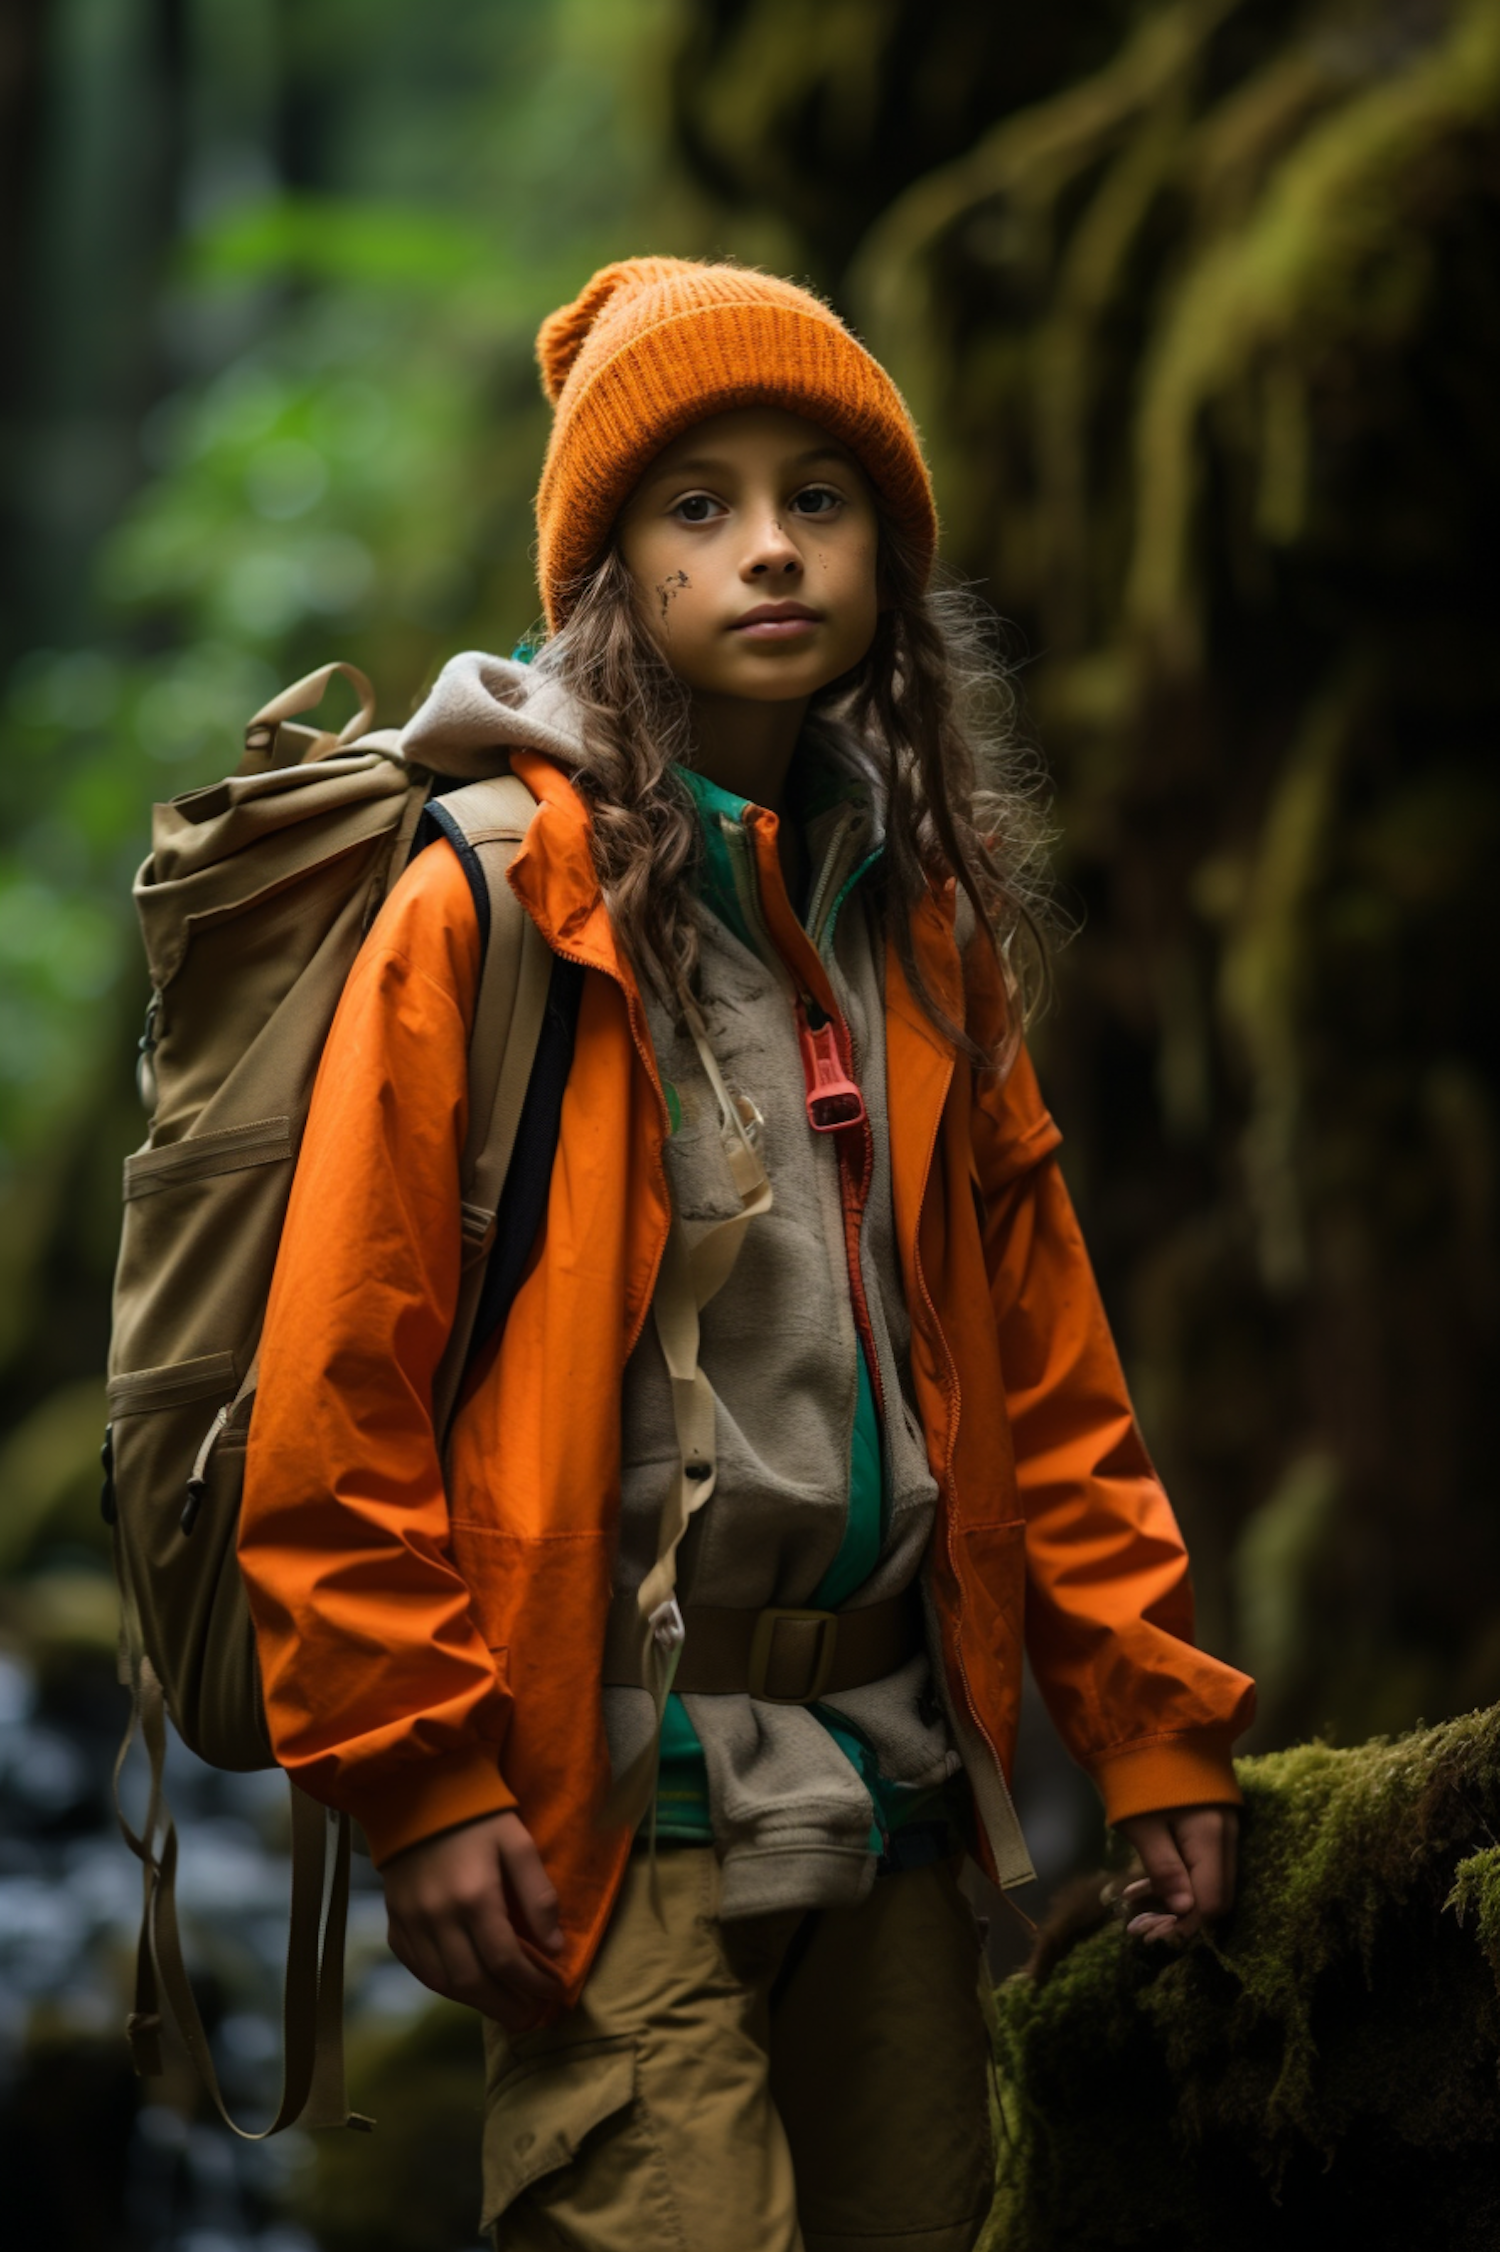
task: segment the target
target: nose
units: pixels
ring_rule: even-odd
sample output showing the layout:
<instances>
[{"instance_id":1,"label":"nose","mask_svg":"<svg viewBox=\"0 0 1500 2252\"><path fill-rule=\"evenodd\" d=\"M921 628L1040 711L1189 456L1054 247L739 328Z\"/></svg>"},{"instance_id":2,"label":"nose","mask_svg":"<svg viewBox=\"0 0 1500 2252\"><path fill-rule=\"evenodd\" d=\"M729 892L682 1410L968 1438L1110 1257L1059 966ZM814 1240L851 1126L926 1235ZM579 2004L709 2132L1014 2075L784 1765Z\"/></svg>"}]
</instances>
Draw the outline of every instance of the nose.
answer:
<instances>
[{"instance_id":1,"label":"nose","mask_svg":"<svg viewBox=\"0 0 1500 2252\"><path fill-rule=\"evenodd\" d=\"M788 533L778 510L767 508L754 521L742 566L742 576L749 580L779 579L801 575L804 560L799 549Z\"/></svg>"}]
</instances>

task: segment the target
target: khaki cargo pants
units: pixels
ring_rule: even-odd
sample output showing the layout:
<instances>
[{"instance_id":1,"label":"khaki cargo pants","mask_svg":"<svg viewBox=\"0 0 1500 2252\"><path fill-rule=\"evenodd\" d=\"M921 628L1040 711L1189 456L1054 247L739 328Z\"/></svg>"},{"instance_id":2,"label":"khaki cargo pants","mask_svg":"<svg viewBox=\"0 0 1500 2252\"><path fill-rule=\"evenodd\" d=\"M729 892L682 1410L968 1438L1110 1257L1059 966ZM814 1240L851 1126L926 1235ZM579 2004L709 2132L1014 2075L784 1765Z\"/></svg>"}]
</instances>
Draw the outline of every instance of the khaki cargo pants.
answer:
<instances>
[{"instance_id":1,"label":"khaki cargo pants","mask_svg":"<svg viewBox=\"0 0 1500 2252\"><path fill-rule=\"evenodd\" d=\"M717 1921L718 1863L712 1848L671 1844L657 1854L658 1915L645 1856L633 1857L619 1903L578 2007L541 2032L511 2037L486 2020L485 2219L498 2252L902 2252L971 2252L993 2196L988 2042L978 1996L980 1934L950 1861L882 1877L859 1908Z\"/></svg>"}]
</instances>

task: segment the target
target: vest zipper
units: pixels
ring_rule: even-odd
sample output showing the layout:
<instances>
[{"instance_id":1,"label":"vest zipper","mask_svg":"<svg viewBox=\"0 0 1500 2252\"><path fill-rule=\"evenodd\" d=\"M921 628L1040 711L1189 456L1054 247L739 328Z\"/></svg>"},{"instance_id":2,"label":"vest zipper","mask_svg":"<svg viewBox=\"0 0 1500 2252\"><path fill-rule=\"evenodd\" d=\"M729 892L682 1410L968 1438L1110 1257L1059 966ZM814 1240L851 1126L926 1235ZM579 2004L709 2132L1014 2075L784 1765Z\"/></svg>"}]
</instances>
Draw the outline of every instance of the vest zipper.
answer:
<instances>
[{"instance_id":1,"label":"vest zipper","mask_svg":"<svg viewBox=\"0 0 1500 2252\"><path fill-rule=\"evenodd\" d=\"M811 1113L816 1090L805 1047L802 1052L809 1107L809 1121L818 1131L834 1131L839 1169L846 1272L859 1349L863 1354L884 1436L886 1402L860 1257L863 1212L873 1174L873 1136L858 1088L856 1049L851 1029L842 1008L832 1019L795 973L771 931L761 904L758 857L741 821L741 842L749 857L753 881L745 885L741 904L759 955L779 981L791 1007L800 1041L804 1024L815 1042L825 1029L831 1035L840 1077L850 1085L859 1103L858 1114L819 1129ZM859 1133L863 1160L856 1174L852 1143ZM833 976L829 972L829 983L837 1005ZM820 1057L827 1054L826 1045L818 1050Z\"/></svg>"},{"instance_id":2,"label":"vest zipper","mask_svg":"<svg viewBox=\"0 0 1500 2252\"><path fill-rule=\"evenodd\" d=\"M845 1071L833 1021L804 993L796 1001L795 1012L806 1094L805 1099L808 1121L814 1132L827 1133L867 1124L867 1115L860 1088Z\"/></svg>"},{"instance_id":3,"label":"vest zipper","mask_svg":"<svg viewBox=\"0 0 1500 2252\"><path fill-rule=\"evenodd\" d=\"M857 1335L884 1435L887 1407L860 1255L863 1214L873 1176L873 1135L858 1084L858 1060L851 1027L838 1002L833 974L824 963L838 1013L831 1018L795 973L772 934L761 905L758 860L752 845L748 847L755 880L748 888L754 908L754 932L765 957L781 980L792 1008L802 1055L810 1124L816 1131L833 1131L839 1169L846 1274ZM859 1110L819 1128L812 1109L820 1091L809 1048L819 1067L829 1070L828 1092L848 1107L848 1089ZM858 1134L861 1159L857 1167L853 1145ZM804 1026L810 1037L807 1046L802 1041ZM818 954L816 943L808 932L808 942ZM820 881L819 892L826 894L827 884ZM845 835L853 833L852 816Z\"/></svg>"}]
</instances>

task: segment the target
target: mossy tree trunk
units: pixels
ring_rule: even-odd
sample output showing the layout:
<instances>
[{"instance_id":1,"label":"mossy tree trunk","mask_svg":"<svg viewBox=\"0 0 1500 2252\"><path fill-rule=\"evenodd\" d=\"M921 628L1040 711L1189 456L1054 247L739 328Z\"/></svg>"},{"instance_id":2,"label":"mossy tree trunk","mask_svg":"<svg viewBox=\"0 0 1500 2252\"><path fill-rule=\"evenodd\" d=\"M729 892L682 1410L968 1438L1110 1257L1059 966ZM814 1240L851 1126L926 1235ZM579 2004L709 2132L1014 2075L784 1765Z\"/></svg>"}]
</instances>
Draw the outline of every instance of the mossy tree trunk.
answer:
<instances>
[{"instance_id":1,"label":"mossy tree trunk","mask_svg":"<svg viewBox=\"0 0 1500 2252\"><path fill-rule=\"evenodd\" d=\"M1348 1737L1500 1696L1499 1534L1489 1432L1500 1303L1495 1240L1497 1017L1490 875L1500 834L1500 650L1484 590L1498 496L1500 9L1490 0L1414 6L1214 0L991 17L953 0L826 9L818 39L787 40L780 0L691 9L674 83L681 141L715 193L774 218L907 387L935 457L949 556L1017 626L1034 722L1060 788L1062 882L1082 921L1037 1045L1144 1420L1194 1547L1206 1635L1261 1675L1264 1742L1332 1721Z\"/></svg>"}]
</instances>

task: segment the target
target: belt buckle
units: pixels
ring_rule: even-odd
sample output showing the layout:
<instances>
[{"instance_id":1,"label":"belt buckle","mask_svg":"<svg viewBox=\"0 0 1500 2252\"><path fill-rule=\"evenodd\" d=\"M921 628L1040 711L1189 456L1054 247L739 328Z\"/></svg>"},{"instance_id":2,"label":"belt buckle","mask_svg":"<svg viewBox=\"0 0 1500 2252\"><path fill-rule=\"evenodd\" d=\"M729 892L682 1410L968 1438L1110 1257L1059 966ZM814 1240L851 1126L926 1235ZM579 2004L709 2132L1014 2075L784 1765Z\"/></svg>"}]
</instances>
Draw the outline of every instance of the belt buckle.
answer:
<instances>
[{"instance_id":1,"label":"belt buckle","mask_svg":"<svg viewBox=\"0 0 1500 2252\"><path fill-rule=\"evenodd\" d=\"M752 1638L748 1667L748 1694L770 1702L804 1705L814 1703L822 1696L831 1678L838 1637L839 1614L833 1611L770 1606L759 1613ZM779 1696L767 1689L766 1680L777 1625L781 1622L816 1623L820 1629L811 1685L805 1692L796 1696Z\"/></svg>"}]
</instances>

